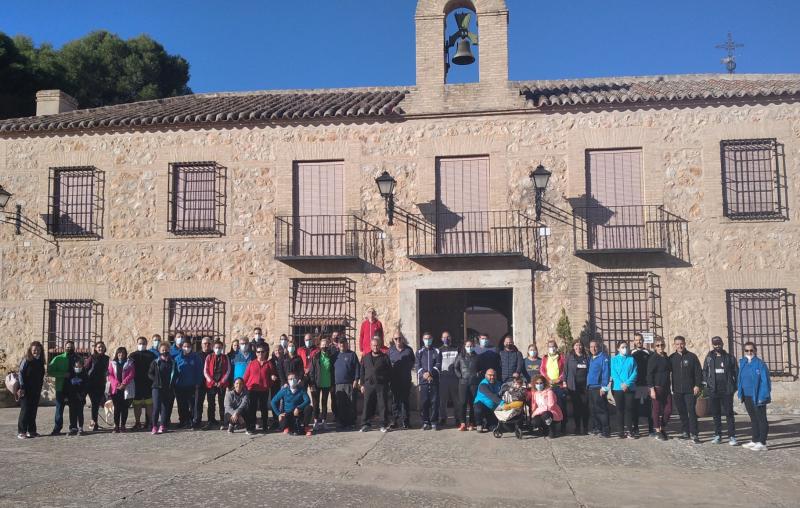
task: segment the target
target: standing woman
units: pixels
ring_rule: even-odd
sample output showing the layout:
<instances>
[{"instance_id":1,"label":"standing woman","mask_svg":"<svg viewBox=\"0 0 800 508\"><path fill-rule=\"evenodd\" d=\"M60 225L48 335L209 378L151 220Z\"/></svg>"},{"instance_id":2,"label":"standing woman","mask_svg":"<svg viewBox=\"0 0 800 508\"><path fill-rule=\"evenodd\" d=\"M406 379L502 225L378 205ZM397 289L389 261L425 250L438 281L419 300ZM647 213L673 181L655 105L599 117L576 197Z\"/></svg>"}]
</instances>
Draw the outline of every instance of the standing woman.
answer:
<instances>
[{"instance_id":1,"label":"standing woman","mask_svg":"<svg viewBox=\"0 0 800 508\"><path fill-rule=\"evenodd\" d=\"M587 377L589 361L589 357L586 353L582 342L578 341L573 344L573 350L569 353L567 358L566 379L568 393L573 407L573 415L575 430L575 434L588 434L589 412L589 406L587 390Z\"/></svg>"},{"instance_id":2,"label":"standing woman","mask_svg":"<svg viewBox=\"0 0 800 508\"><path fill-rule=\"evenodd\" d=\"M88 375L87 392L90 400L91 408L91 430L96 432L99 428L98 419L100 409L104 404L106 399L105 390L110 359L106 354L106 345L101 341L95 343L93 352L89 357L85 366Z\"/></svg>"},{"instance_id":3,"label":"standing woman","mask_svg":"<svg viewBox=\"0 0 800 508\"><path fill-rule=\"evenodd\" d=\"M232 388L233 386L233 381L235 380L234 371L234 360L236 356L240 349L240 344L238 339L233 339L231 343L231 347L227 355L231 368L228 382L228 386Z\"/></svg>"},{"instance_id":4,"label":"standing woman","mask_svg":"<svg viewBox=\"0 0 800 508\"><path fill-rule=\"evenodd\" d=\"M163 434L167 429L167 423L171 415L172 407L170 403L174 398L174 385L176 374L175 363L169 351L169 344L163 343L159 345L159 355L157 359L150 364L148 376L151 381L152 391L151 397L153 401L152 424L151 434Z\"/></svg>"},{"instance_id":5,"label":"standing woman","mask_svg":"<svg viewBox=\"0 0 800 508\"><path fill-rule=\"evenodd\" d=\"M650 392L652 411L652 418L656 433L656 440L667 441L666 429L672 410L671 377L671 363L666 352L665 342L662 337L658 337L654 344L655 353L650 355L648 359L646 379Z\"/></svg>"},{"instance_id":6,"label":"standing woman","mask_svg":"<svg viewBox=\"0 0 800 508\"><path fill-rule=\"evenodd\" d=\"M633 432L633 421L635 397L635 385L637 377L637 368L635 360L629 353L628 342L622 341L617 344L617 353L611 360L612 393L616 406L620 438L636 439L637 437Z\"/></svg>"},{"instance_id":7,"label":"standing woman","mask_svg":"<svg viewBox=\"0 0 800 508\"><path fill-rule=\"evenodd\" d=\"M20 404L20 412L18 422L18 438L22 439L38 437L36 425L36 419L45 373L45 366L43 358L43 348L40 342L34 341L30 345L20 365L19 372L19 386L16 393Z\"/></svg>"},{"instance_id":8,"label":"standing woman","mask_svg":"<svg viewBox=\"0 0 800 508\"><path fill-rule=\"evenodd\" d=\"M109 362L108 374L107 378L109 385L109 393L113 402L114 408L115 433L125 432L130 399L132 399L135 389L134 383L135 369L133 361L128 358L127 350L123 347L119 347L116 351L113 360Z\"/></svg>"},{"instance_id":9,"label":"standing woman","mask_svg":"<svg viewBox=\"0 0 800 508\"><path fill-rule=\"evenodd\" d=\"M756 345L752 342L747 342L744 346L744 358L740 359L739 364L738 393L740 401L744 403L751 421L752 433L752 441L742 446L755 451L767 451L766 441L769 429L766 411L766 407L771 401L771 383L767 366L756 354Z\"/></svg>"}]
</instances>

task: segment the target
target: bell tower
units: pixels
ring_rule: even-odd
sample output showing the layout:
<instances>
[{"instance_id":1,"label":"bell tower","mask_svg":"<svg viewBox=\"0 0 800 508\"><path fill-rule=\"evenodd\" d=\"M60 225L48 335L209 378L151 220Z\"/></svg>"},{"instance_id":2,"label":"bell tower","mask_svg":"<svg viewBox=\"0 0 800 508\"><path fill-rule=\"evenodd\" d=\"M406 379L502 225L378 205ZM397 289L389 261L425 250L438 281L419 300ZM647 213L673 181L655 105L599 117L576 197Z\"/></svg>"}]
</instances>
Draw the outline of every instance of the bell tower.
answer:
<instances>
[{"instance_id":1,"label":"bell tower","mask_svg":"<svg viewBox=\"0 0 800 508\"><path fill-rule=\"evenodd\" d=\"M479 51L479 85L481 90L498 89L506 89L508 80L508 11L504 0L418 0L415 17L416 29L416 83L418 91L425 96L435 96L444 93L446 74L445 44L449 34L445 34L446 18L457 9L469 9L477 18L479 43L473 50Z\"/></svg>"}]
</instances>

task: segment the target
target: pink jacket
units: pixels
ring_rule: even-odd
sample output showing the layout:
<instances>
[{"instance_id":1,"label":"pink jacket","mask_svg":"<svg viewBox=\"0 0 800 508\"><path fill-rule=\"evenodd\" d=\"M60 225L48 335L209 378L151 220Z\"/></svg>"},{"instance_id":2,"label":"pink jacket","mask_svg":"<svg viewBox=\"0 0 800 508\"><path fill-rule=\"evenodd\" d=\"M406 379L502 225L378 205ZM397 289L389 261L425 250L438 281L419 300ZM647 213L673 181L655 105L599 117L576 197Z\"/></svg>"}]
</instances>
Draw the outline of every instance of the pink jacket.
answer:
<instances>
[{"instance_id":1,"label":"pink jacket","mask_svg":"<svg viewBox=\"0 0 800 508\"><path fill-rule=\"evenodd\" d=\"M109 385L109 394L113 395L117 393L120 384L117 378L117 364L115 358L109 361L107 377L107 381ZM135 370L133 360L127 359L123 367L122 378L122 383L128 387L133 386ZM129 387L127 391L131 391Z\"/></svg>"},{"instance_id":2,"label":"pink jacket","mask_svg":"<svg viewBox=\"0 0 800 508\"><path fill-rule=\"evenodd\" d=\"M547 411L551 412L554 421L561 421L563 418L563 413L557 403L557 398L552 389L548 388L540 392L535 390L530 392L530 398L531 416L537 416Z\"/></svg>"}]
</instances>

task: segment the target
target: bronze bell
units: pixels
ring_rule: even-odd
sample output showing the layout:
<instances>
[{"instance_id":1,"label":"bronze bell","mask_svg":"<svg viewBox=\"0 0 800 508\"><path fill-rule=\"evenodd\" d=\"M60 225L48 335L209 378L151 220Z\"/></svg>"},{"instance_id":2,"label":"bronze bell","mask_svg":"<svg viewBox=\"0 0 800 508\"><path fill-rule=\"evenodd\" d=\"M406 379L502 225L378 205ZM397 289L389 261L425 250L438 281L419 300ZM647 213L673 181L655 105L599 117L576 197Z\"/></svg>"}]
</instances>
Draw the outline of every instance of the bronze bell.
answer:
<instances>
[{"instance_id":1,"label":"bronze bell","mask_svg":"<svg viewBox=\"0 0 800 508\"><path fill-rule=\"evenodd\" d=\"M472 54L469 41L466 39L461 39L458 43L456 52L452 59L452 62L457 65L467 65L471 64L475 61L475 57Z\"/></svg>"}]
</instances>

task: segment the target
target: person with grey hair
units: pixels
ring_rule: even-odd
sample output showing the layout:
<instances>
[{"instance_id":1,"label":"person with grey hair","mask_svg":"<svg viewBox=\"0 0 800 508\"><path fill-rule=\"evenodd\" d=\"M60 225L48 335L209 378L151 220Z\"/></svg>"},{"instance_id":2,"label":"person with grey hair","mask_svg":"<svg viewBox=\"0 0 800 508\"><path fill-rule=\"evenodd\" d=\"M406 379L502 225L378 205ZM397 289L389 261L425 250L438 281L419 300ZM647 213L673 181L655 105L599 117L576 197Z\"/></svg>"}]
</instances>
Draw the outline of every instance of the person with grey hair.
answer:
<instances>
[{"instance_id":1,"label":"person with grey hair","mask_svg":"<svg viewBox=\"0 0 800 508\"><path fill-rule=\"evenodd\" d=\"M408 345L404 336L398 332L393 339L388 354L391 365L390 382L390 389L392 397L392 419L391 428L396 428L398 424L407 430L410 426L410 393L412 386L412 379L411 374L415 364L415 356L413 351Z\"/></svg>"}]
</instances>

